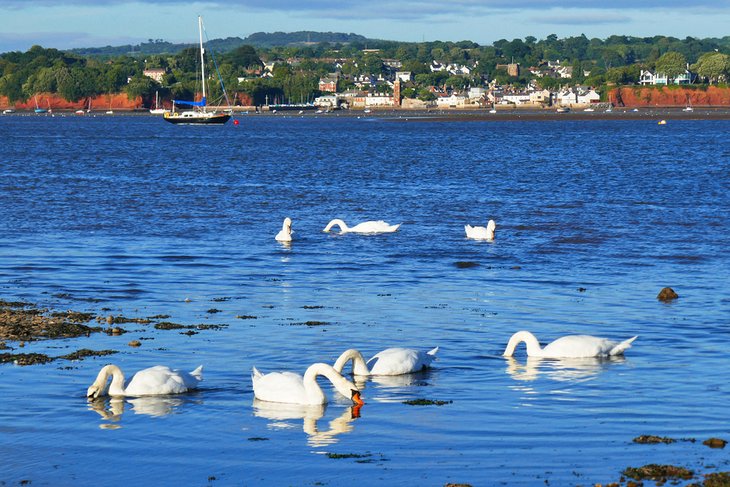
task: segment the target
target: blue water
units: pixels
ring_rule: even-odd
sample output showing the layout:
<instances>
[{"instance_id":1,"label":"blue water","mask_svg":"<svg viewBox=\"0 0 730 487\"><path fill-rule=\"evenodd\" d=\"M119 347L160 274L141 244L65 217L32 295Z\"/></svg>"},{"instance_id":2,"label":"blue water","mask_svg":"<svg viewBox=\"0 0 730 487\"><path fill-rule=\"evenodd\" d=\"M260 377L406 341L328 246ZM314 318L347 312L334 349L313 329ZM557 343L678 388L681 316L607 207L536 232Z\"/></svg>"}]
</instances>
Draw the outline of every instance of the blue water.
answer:
<instances>
[{"instance_id":1,"label":"blue water","mask_svg":"<svg viewBox=\"0 0 730 487\"><path fill-rule=\"evenodd\" d=\"M701 446L702 439L728 436L730 312L730 121L649 121L428 122L395 118L243 116L239 127L176 127L147 116L87 117L0 116L0 299L29 301L51 309L143 318L163 314L175 323L226 325L189 335L139 324L122 325L129 333L10 345L15 353L41 352L56 356L83 348L119 350L115 356L24 366L0 365L0 482L55 486L106 485L443 485L450 482L490 485L586 485L617 481L623 468L659 462L686 466L700 473L730 470L728 452ZM345 348L359 348L366 357L391 346L440 349L435 367L425 374L361 383L365 404L355 419L348 403L322 382L331 403L325 408L282 408L253 401L250 369L303 371L311 362L333 362ZM203 363L205 380L197 393L164 398L89 403L84 396L100 367L111 360L129 373L158 363L190 370ZM500 356L511 333L527 328L545 343L564 334L592 334L617 339L640 335L623 360L603 361L526 360L523 347L512 361ZM321 229L336 216L351 224L376 218L403 225L396 234L369 236L325 234ZM492 217L498 224L495 242L466 241L463 224L484 225ZM700 440L669 445L636 445L631 440L642 433ZM286 215L293 219L294 243L285 247L273 239ZM664 285L674 288L681 298L666 305L655 298ZM440 406L410 406L402 401L420 398L453 402ZM326 453L364 455L357 458L329 458Z\"/></svg>"}]
</instances>

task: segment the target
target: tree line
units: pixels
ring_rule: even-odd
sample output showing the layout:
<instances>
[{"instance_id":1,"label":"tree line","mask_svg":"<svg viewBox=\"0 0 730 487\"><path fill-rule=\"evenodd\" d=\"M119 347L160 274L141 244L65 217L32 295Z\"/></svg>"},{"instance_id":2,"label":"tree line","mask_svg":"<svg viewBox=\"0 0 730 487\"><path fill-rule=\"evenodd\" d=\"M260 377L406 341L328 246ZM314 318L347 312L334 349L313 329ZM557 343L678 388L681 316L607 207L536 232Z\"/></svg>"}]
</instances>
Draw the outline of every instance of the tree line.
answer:
<instances>
[{"instance_id":1,"label":"tree line","mask_svg":"<svg viewBox=\"0 0 730 487\"><path fill-rule=\"evenodd\" d=\"M590 39L583 35L560 39L554 34L540 40L530 36L523 39L499 40L490 45L480 45L471 41L448 42L440 41L414 43L367 39L351 34L346 36L347 42L322 41L277 45L261 33L252 38L260 45L255 47L236 37L212 41L206 46L215 58L215 68L229 91L250 95L256 105L275 100L297 102L310 100L319 95L318 80L334 70L334 61L339 62L342 75L339 89L351 88L354 75L376 76L387 73L389 60L398 60L403 64L398 70L411 71L416 82L404 90L404 96L426 96L428 86L459 88L483 85L485 80L493 80L502 85L523 86L533 80L542 88L553 89L566 81L547 76L536 78L525 67L541 67L547 61L558 61L572 68L571 84L584 84L599 88L608 85L628 85L637 83L642 69L661 72L671 76L682 74L688 65L703 83L725 83L730 75L730 37L701 39L693 38L612 36L605 39ZM176 49L164 41L150 39L144 48L121 55L94 55L34 46L25 52L8 52L0 55L0 94L8 97L11 102L27 100L37 93L50 91L72 102L99 95L125 92L131 100L139 96L149 101L157 90L166 98L189 99L197 93L196 74L199 55L197 47L190 45ZM471 66L471 74L454 76L444 72L431 72L431 61ZM166 73L161 84L144 75L146 68L162 68ZM519 76L510 76L503 66L516 62L523 68ZM265 62L276 62L270 77L259 77ZM213 88L210 99L220 95L220 89ZM343 38L329 32L327 39L337 40Z\"/></svg>"}]
</instances>

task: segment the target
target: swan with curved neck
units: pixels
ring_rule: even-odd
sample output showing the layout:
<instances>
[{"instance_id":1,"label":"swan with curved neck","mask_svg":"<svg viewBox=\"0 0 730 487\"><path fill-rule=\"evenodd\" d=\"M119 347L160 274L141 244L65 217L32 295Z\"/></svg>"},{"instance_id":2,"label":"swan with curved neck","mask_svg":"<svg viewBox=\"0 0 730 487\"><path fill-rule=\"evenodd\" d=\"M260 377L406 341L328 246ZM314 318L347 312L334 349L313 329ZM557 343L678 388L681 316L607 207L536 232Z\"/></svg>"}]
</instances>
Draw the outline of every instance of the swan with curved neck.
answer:
<instances>
[{"instance_id":1,"label":"swan with curved neck","mask_svg":"<svg viewBox=\"0 0 730 487\"><path fill-rule=\"evenodd\" d=\"M254 367L252 373L252 381L255 398L263 401L309 405L325 404L328 400L315 378L320 375L326 377L340 394L350 399L356 404L363 404L359 391L355 385L340 374L330 365L322 363L315 363L306 370L304 376L290 372L274 372L263 374Z\"/></svg>"},{"instance_id":2,"label":"swan with curved neck","mask_svg":"<svg viewBox=\"0 0 730 487\"><path fill-rule=\"evenodd\" d=\"M125 377L120 368L112 364L103 367L98 374L94 382L87 390L87 397L94 398L106 395L115 396L136 396L178 394L197 388L198 382L202 381L202 365L189 373L171 369L165 366L156 366L141 370L133 376L129 383L125 385ZM107 383L111 376L111 384Z\"/></svg>"},{"instance_id":3,"label":"swan with curved neck","mask_svg":"<svg viewBox=\"0 0 730 487\"><path fill-rule=\"evenodd\" d=\"M471 239L484 240L494 240L495 236L496 224L494 220L489 220L486 227L466 225L465 226L466 237Z\"/></svg>"},{"instance_id":4,"label":"swan with curved neck","mask_svg":"<svg viewBox=\"0 0 730 487\"><path fill-rule=\"evenodd\" d=\"M332 219L327 225L323 231L328 233L334 225L340 227L340 234L351 233L373 234L382 233L391 233L397 231L401 224L391 225L386 222L381 220L377 221L368 221L360 223L352 227L348 227L344 221L340 219Z\"/></svg>"},{"instance_id":5,"label":"swan with curved neck","mask_svg":"<svg viewBox=\"0 0 730 487\"><path fill-rule=\"evenodd\" d=\"M342 371L348 362L352 361L354 375L366 376L371 375L400 375L418 372L430 367L431 362L436 359L436 354L440 348L436 347L430 351L426 352L405 348L389 348L378 353L366 362L360 352L355 349L348 349L339 356L333 367L338 372Z\"/></svg>"},{"instance_id":6,"label":"swan with curved neck","mask_svg":"<svg viewBox=\"0 0 730 487\"><path fill-rule=\"evenodd\" d=\"M283 242L291 242L292 238L291 233L292 235L292 220L288 217L286 217L283 222L282 229L283 230L279 231L275 238L276 241Z\"/></svg>"},{"instance_id":7,"label":"swan with curved neck","mask_svg":"<svg viewBox=\"0 0 730 487\"><path fill-rule=\"evenodd\" d=\"M621 342L617 342L604 338L586 335L570 335L559 338L542 348L536 337L528 331L520 331L512 335L503 354L506 357L510 357L514 354L515 348L521 343L525 341L528 357L559 358L575 358L602 357L622 355L626 349L630 348L632 342L638 337L636 336Z\"/></svg>"}]
</instances>

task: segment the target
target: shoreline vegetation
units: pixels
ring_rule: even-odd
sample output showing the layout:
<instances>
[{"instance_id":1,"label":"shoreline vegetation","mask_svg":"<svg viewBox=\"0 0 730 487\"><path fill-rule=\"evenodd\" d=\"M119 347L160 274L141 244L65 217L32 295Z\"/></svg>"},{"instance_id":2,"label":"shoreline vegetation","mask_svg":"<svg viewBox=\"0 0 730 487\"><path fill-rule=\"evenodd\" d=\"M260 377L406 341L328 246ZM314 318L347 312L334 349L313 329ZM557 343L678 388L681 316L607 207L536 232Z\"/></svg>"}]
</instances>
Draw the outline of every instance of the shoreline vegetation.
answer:
<instances>
[{"instance_id":1,"label":"shoreline vegetation","mask_svg":"<svg viewBox=\"0 0 730 487\"><path fill-rule=\"evenodd\" d=\"M302 45L283 35L282 44L262 43L260 37L209 42L209 74L216 73L221 86L212 85L206 96L212 107L224 99L227 105L272 106L282 103L312 103L324 108L345 105L354 108L401 106L416 108L484 107L506 103L570 107L574 109L603 103L628 108L685 106L689 107L730 106L730 37L703 39L658 36L647 38L612 36L604 40L582 36L559 39L555 34L541 40L531 36L521 39L495 41L490 47L469 41L408 43L393 41L367 41L346 36L334 43L314 34L316 40ZM197 50L191 47L173 46L161 41L150 42L148 54L129 49L103 54L97 50L69 52L35 45L26 52L0 53L0 106L19 110L33 108L37 111L65 109L86 110L172 109L173 100L198 100L201 91Z\"/></svg>"}]
</instances>

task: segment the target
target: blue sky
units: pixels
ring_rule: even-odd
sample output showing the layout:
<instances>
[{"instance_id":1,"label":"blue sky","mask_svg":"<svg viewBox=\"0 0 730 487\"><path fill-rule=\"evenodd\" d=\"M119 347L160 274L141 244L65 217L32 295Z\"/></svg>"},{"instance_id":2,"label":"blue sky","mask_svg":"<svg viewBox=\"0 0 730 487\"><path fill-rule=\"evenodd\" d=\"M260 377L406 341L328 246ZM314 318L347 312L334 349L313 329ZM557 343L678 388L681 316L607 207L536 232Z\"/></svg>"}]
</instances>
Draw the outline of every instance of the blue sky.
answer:
<instances>
[{"instance_id":1,"label":"blue sky","mask_svg":"<svg viewBox=\"0 0 730 487\"><path fill-rule=\"evenodd\" d=\"M553 0L382 0L312 0L241 0L182 2L175 0L141 0L137 1L99 0L0 0L0 17L3 27L0 33L0 52L26 50L34 44L61 49L137 43L151 38L175 42L192 42L197 34L197 15L203 15L208 38L244 37L254 32L296 31L303 30L355 33L374 38L417 42L439 40L448 41L471 40L485 45L502 38L509 40L531 36L541 39L552 33L562 37L584 34L589 37L604 38L613 34L641 36L666 35L677 37L721 37L730 34L730 0L612 0L557 1Z\"/></svg>"}]
</instances>

